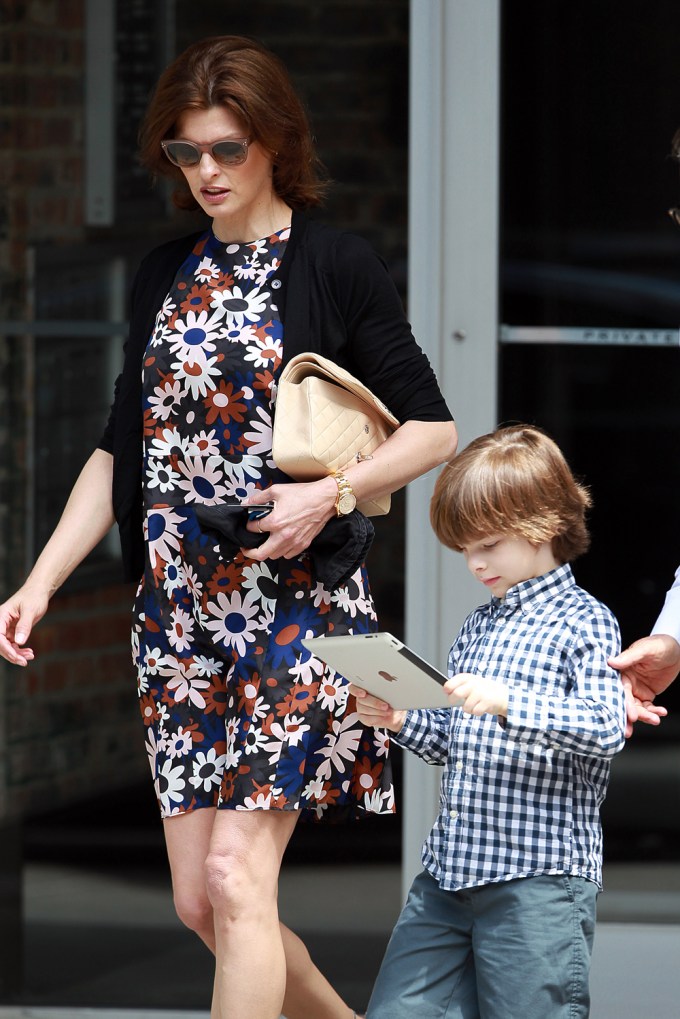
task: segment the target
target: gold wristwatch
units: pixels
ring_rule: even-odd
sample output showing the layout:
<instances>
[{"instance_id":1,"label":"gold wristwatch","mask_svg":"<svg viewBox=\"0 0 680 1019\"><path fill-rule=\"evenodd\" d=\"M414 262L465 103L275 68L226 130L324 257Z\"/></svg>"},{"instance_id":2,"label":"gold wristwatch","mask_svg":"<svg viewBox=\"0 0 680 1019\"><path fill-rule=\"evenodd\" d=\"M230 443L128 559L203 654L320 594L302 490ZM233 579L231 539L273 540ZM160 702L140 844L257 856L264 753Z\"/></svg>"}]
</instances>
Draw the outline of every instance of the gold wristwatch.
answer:
<instances>
[{"instance_id":1,"label":"gold wristwatch","mask_svg":"<svg viewBox=\"0 0 680 1019\"><path fill-rule=\"evenodd\" d=\"M336 482L338 489L338 493L335 505L336 513L337 517L346 515L352 512L356 507L357 501L350 483L341 472L333 471L332 475Z\"/></svg>"}]
</instances>

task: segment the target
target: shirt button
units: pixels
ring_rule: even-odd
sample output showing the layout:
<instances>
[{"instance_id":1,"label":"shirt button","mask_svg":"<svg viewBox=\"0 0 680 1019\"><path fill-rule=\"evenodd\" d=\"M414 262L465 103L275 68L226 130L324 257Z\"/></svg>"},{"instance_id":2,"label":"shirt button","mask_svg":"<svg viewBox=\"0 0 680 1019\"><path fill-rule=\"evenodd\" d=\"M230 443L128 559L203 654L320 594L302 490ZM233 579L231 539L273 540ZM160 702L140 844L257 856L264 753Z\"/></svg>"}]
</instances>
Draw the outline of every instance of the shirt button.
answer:
<instances>
[{"instance_id":1,"label":"shirt button","mask_svg":"<svg viewBox=\"0 0 680 1019\"><path fill-rule=\"evenodd\" d=\"M456 770L458 771L462 771L463 769L463 762L459 759L456 763Z\"/></svg>"},{"instance_id":2,"label":"shirt button","mask_svg":"<svg viewBox=\"0 0 680 1019\"><path fill-rule=\"evenodd\" d=\"M449 815L452 819L456 819L458 816L458 811L456 810L450 810Z\"/></svg>"},{"instance_id":3,"label":"shirt button","mask_svg":"<svg viewBox=\"0 0 680 1019\"><path fill-rule=\"evenodd\" d=\"M279 289L282 285L282 283L280 279L274 279L271 284L272 289L277 290L275 289Z\"/></svg>"}]
</instances>

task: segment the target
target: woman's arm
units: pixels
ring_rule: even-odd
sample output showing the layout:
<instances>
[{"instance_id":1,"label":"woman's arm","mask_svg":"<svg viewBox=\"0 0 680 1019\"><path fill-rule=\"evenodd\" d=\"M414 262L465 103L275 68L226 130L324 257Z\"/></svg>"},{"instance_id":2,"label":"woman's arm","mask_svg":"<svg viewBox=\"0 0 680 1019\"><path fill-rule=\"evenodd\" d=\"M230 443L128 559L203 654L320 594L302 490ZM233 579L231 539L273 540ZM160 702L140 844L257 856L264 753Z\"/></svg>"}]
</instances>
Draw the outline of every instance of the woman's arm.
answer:
<instances>
[{"instance_id":1,"label":"woman's arm","mask_svg":"<svg viewBox=\"0 0 680 1019\"><path fill-rule=\"evenodd\" d=\"M74 485L63 513L58 524L22 587L0 607L0 654L13 664L26 665L34 656L32 649L25 646L33 627L45 614L51 596L110 529L114 522L111 491L112 483L113 457L108 453L98 448L87 461Z\"/></svg>"},{"instance_id":2,"label":"woman's arm","mask_svg":"<svg viewBox=\"0 0 680 1019\"><path fill-rule=\"evenodd\" d=\"M359 502L398 490L412 480L453 457L456 451L457 435L454 421L421 421L411 420L406 422L375 450L372 459L349 466L342 472L350 483ZM257 548L243 551L251 558L259 560L282 557L293 558L306 548L334 514L338 488L334 478L330 476L311 483L275 485L250 497L248 502L253 505L272 500L276 503L274 511L261 521L249 524L249 530L271 532L269 539Z\"/></svg>"}]
</instances>

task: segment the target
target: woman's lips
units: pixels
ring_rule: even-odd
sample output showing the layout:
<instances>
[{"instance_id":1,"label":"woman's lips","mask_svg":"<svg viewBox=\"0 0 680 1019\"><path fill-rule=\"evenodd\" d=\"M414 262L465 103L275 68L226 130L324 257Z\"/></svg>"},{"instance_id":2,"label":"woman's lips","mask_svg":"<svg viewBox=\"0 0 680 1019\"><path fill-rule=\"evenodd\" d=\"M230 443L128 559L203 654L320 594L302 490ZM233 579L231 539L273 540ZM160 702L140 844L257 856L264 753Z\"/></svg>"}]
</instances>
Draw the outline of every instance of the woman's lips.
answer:
<instances>
[{"instance_id":1,"label":"woman's lips","mask_svg":"<svg viewBox=\"0 0 680 1019\"><path fill-rule=\"evenodd\" d=\"M230 193L228 188L201 188L201 194L204 200L209 203L218 203L226 197Z\"/></svg>"}]
</instances>

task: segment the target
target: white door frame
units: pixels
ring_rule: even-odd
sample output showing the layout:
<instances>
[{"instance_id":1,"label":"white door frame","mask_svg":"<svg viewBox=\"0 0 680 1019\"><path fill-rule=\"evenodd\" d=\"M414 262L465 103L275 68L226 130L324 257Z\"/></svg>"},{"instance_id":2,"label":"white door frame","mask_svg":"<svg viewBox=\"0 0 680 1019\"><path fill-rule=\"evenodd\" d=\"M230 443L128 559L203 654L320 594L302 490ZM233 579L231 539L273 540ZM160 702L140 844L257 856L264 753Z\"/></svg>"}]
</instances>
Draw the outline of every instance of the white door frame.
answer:
<instances>
[{"instance_id":1,"label":"white door frame","mask_svg":"<svg viewBox=\"0 0 680 1019\"><path fill-rule=\"evenodd\" d=\"M498 215L500 0L411 0L410 19L409 257L408 312L416 337L428 354L458 426L460 447L495 426L497 413L498 291ZM480 593L459 557L438 545L429 527L429 503L435 474L412 483L407 490L405 635L408 642L434 664L444 667L451 640L469 610L480 601ZM440 771L404 754L402 891L404 896L420 866L420 847L437 811Z\"/></svg>"}]
</instances>

